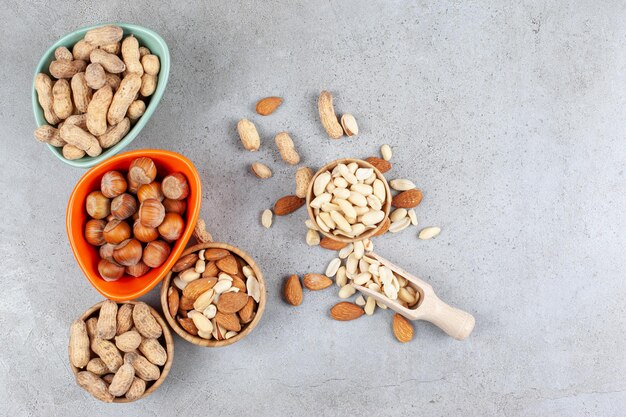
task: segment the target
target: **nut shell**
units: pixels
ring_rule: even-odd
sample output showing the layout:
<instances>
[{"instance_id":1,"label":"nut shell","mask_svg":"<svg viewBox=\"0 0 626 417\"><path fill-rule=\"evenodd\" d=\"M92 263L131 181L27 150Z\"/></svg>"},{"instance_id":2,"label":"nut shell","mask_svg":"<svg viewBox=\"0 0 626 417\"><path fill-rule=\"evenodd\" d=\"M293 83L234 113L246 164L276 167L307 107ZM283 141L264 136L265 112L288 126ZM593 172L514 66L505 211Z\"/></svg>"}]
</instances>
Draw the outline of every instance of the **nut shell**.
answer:
<instances>
[{"instance_id":1,"label":"nut shell","mask_svg":"<svg viewBox=\"0 0 626 417\"><path fill-rule=\"evenodd\" d=\"M109 171L102 176L101 183L101 191L104 196L108 198L114 198L120 195L126 191L127 187L127 182L124 176L120 172L116 171Z\"/></svg>"},{"instance_id":2,"label":"nut shell","mask_svg":"<svg viewBox=\"0 0 626 417\"><path fill-rule=\"evenodd\" d=\"M134 223L133 228L133 233L135 238L142 242L147 243L156 240L159 236L159 232L157 228L153 228L142 225L138 218Z\"/></svg>"},{"instance_id":3,"label":"nut shell","mask_svg":"<svg viewBox=\"0 0 626 417\"><path fill-rule=\"evenodd\" d=\"M87 196L86 201L86 211L92 218L97 219L101 219L105 218L110 214L111 204L110 200L100 191L93 191Z\"/></svg>"},{"instance_id":4,"label":"nut shell","mask_svg":"<svg viewBox=\"0 0 626 417\"><path fill-rule=\"evenodd\" d=\"M155 181L148 184L144 184L140 186L137 192L137 197L140 203L148 199L155 199L161 202L165 198L161 188L161 183L156 181Z\"/></svg>"},{"instance_id":5,"label":"nut shell","mask_svg":"<svg viewBox=\"0 0 626 417\"><path fill-rule=\"evenodd\" d=\"M135 198L131 195L127 193L123 193L112 200L111 205L111 214L116 218L122 220L126 219L132 216L137 210L137 202Z\"/></svg>"},{"instance_id":6,"label":"nut shell","mask_svg":"<svg viewBox=\"0 0 626 417\"><path fill-rule=\"evenodd\" d=\"M142 261L141 261L134 265L128 266L127 266L125 270L127 274L132 276L135 277L139 277L144 275L152 269L148 266Z\"/></svg>"},{"instance_id":7,"label":"nut shell","mask_svg":"<svg viewBox=\"0 0 626 417\"><path fill-rule=\"evenodd\" d=\"M185 213L186 209L186 201L184 200L174 200L166 198L161 202L164 206L166 213L174 212L179 214L182 215Z\"/></svg>"},{"instance_id":8,"label":"nut shell","mask_svg":"<svg viewBox=\"0 0 626 417\"><path fill-rule=\"evenodd\" d=\"M138 240L132 238L124 241L117 245L113 252L113 257L115 261L121 265L125 266L129 266L136 265L142 258L142 252L143 252L141 244Z\"/></svg>"},{"instance_id":9,"label":"nut shell","mask_svg":"<svg viewBox=\"0 0 626 417\"><path fill-rule=\"evenodd\" d=\"M180 200L184 199L188 196L189 192L189 186L186 177L181 173L177 172L169 175L164 178L162 184L162 189L163 193L167 198L175 200Z\"/></svg>"},{"instance_id":10,"label":"nut shell","mask_svg":"<svg viewBox=\"0 0 626 417\"><path fill-rule=\"evenodd\" d=\"M115 244L119 244L126 239L130 238L131 234L130 226L125 221L114 219L107 223L103 231L103 235L104 239L107 243Z\"/></svg>"},{"instance_id":11,"label":"nut shell","mask_svg":"<svg viewBox=\"0 0 626 417\"><path fill-rule=\"evenodd\" d=\"M157 173L157 169L152 159L147 157L141 157L132 161L129 170L129 175L131 179L139 185L152 183L156 177Z\"/></svg>"},{"instance_id":12,"label":"nut shell","mask_svg":"<svg viewBox=\"0 0 626 417\"><path fill-rule=\"evenodd\" d=\"M163 221L165 217L165 209L162 203L155 199L148 199L141 203L139 211L139 219L142 225L149 227L155 228L159 226Z\"/></svg>"},{"instance_id":13,"label":"nut shell","mask_svg":"<svg viewBox=\"0 0 626 417\"><path fill-rule=\"evenodd\" d=\"M147 244L144 250L142 259L145 264L150 267L156 268L163 264L167 259L170 253L171 249L169 245L165 242L161 240L156 240Z\"/></svg>"},{"instance_id":14,"label":"nut shell","mask_svg":"<svg viewBox=\"0 0 626 417\"><path fill-rule=\"evenodd\" d=\"M86 223L85 228L85 238L90 245L98 246L103 246L106 242L103 235L103 231L108 222L101 220L95 219L91 219Z\"/></svg>"},{"instance_id":15,"label":"nut shell","mask_svg":"<svg viewBox=\"0 0 626 417\"><path fill-rule=\"evenodd\" d=\"M158 227L158 231L161 236L168 241L173 241L179 239L182 235L184 231L185 225L183 218L179 214L175 213L166 213L166 214L162 222Z\"/></svg>"}]
</instances>

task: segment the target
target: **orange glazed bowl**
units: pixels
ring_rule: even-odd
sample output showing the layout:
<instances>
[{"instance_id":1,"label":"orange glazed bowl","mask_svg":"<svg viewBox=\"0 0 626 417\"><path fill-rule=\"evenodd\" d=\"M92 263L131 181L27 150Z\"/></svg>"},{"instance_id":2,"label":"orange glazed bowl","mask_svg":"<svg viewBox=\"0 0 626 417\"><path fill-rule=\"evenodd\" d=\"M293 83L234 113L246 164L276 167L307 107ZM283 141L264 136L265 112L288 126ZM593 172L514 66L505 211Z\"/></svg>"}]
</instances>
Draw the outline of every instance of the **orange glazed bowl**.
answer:
<instances>
[{"instance_id":1,"label":"orange glazed bowl","mask_svg":"<svg viewBox=\"0 0 626 417\"><path fill-rule=\"evenodd\" d=\"M191 237L200 212L202 195L200 178L192 162L180 154L163 150L147 150L143 149L124 153L114 156L97 165L84 174L75 186L68 203L66 215L66 228L72 251L82 271L93 286L105 297L117 301L125 301L135 299L147 293L159 283L171 269L182 253ZM186 199L187 208L183 216L185 227L183 234L174 244L166 261L160 266L137 278L126 274L116 281L105 281L98 272L98 264L100 260L99 247L91 245L85 238L84 229L89 217L85 205L87 195L94 190L99 190L102 176L107 172L113 170L128 172L131 161L139 157L150 157L157 167L157 179L174 172L180 172L186 176L189 187L189 193Z\"/></svg>"}]
</instances>

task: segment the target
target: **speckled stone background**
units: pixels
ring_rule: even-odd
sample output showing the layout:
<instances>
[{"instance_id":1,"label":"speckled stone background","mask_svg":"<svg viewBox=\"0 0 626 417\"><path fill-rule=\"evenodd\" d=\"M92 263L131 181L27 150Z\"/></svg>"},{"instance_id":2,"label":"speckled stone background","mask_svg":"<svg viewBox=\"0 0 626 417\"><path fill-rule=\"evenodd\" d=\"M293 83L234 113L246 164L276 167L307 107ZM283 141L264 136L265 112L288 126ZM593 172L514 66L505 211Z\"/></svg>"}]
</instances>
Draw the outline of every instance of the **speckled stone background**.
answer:
<instances>
[{"instance_id":1,"label":"speckled stone background","mask_svg":"<svg viewBox=\"0 0 626 417\"><path fill-rule=\"evenodd\" d=\"M626 409L625 209L626 7L622 1L538 2L441 1L437 2L369 1L163 2L31 2L7 0L0 9L2 87L0 145L1 256L0 327L0 414L16 416L156 416L171 415L340 416L361 415L400 416L618 416ZM75 385L66 357L69 322L102 298L83 277L72 255L64 229L65 204L82 171L63 165L31 137L35 126L30 103L33 70L42 53L59 37L81 26L109 21L125 21L148 26L163 35L172 53L171 79L159 108L130 149L162 148L180 152L195 162L204 182L203 215L216 239L238 245L259 261L268 282L268 306L260 326L243 342L218 350L196 348L177 337L173 370L161 388L147 399L130 405L102 405ZM416 323L416 338L403 346L392 336L388 310L347 324L330 320L327 310L337 301L335 290L306 294L303 306L293 309L280 300L280 281L290 273L322 272L333 253L304 244L304 210L277 220L268 232L260 226L260 213L282 195L293 193L295 169L281 161L272 138L281 129L291 132L306 165L316 168L337 157L365 157L377 154L380 144L389 143L395 151L390 177L411 177L424 191L424 200L417 210L420 226L439 225L444 231L435 241L418 241L416 228L375 240L376 251L432 283L441 298L474 314L478 324L468 341L456 342L428 323ZM336 142L326 137L317 117L316 98L321 88L335 92L337 112L353 112L363 134ZM259 153L243 152L235 131L236 120L246 116L256 123L264 141ZM268 119L254 114L254 102L267 94L285 97L284 105ZM247 166L257 159L273 167L274 178L262 182L247 173ZM144 299L158 307L156 290Z\"/></svg>"}]
</instances>

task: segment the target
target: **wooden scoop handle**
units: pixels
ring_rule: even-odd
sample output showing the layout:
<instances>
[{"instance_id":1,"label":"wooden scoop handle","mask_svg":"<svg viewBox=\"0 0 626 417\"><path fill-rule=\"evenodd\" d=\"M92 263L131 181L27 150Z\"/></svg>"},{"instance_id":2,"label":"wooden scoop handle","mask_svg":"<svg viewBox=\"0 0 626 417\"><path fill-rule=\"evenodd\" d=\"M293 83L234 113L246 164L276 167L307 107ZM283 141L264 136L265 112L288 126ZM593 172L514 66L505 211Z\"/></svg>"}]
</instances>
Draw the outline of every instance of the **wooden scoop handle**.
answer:
<instances>
[{"instance_id":1,"label":"wooden scoop handle","mask_svg":"<svg viewBox=\"0 0 626 417\"><path fill-rule=\"evenodd\" d=\"M475 318L469 313L451 306L442 301L433 294L429 310L423 313L420 319L428 321L432 323L441 329L450 336L458 340L462 340L468 337L471 333L475 324Z\"/></svg>"}]
</instances>

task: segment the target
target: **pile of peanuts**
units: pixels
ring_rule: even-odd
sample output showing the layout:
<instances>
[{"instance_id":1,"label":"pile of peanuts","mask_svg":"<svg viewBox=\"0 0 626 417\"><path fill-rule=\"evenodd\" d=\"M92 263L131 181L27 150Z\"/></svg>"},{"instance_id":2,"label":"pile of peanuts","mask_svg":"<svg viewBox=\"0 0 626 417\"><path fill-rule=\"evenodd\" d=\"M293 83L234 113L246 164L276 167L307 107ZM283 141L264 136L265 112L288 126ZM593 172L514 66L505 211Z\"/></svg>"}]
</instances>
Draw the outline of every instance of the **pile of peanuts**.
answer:
<instances>
[{"instance_id":1,"label":"pile of peanuts","mask_svg":"<svg viewBox=\"0 0 626 417\"><path fill-rule=\"evenodd\" d=\"M67 47L58 47L55 52L55 60L50 63L49 74L41 73L36 76L35 87L47 124L38 127L34 134L37 140L61 148L63 156L70 160L80 159L86 155L93 157L101 154L103 149L114 146L127 134L131 127L146 111L146 100L155 92L160 68L160 59L144 46L140 47L137 39L131 35L123 39L123 29L116 26L103 26L86 32L85 38L74 44L71 53Z\"/></svg>"}]
</instances>

